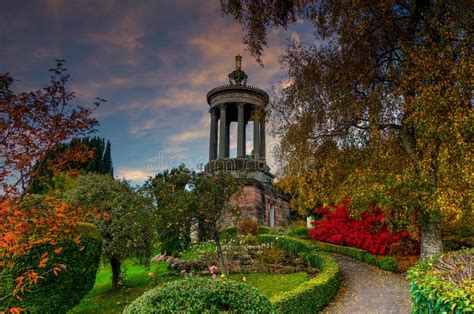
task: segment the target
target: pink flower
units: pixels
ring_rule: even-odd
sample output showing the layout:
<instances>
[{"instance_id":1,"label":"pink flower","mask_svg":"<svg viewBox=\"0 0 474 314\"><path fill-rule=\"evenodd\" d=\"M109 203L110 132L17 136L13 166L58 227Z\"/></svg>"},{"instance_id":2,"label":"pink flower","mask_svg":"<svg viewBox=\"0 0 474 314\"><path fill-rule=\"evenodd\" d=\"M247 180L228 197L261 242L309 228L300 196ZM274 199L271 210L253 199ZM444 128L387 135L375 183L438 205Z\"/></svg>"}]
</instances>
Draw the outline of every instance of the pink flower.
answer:
<instances>
[{"instance_id":1,"label":"pink flower","mask_svg":"<svg viewBox=\"0 0 474 314\"><path fill-rule=\"evenodd\" d=\"M208 267L210 272L211 272L212 275L214 272L214 271L218 270L218 267L213 265Z\"/></svg>"},{"instance_id":2,"label":"pink flower","mask_svg":"<svg viewBox=\"0 0 474 314\"><path fill-rule=\"evenodd\" d=\"M164 261L168 260L169 258L165 253L161 253L163 254L160 254L152 258L152 262L153 261L157 262Z\"/></svg>"},{"instance_id":3,"label":"pink flower","mask_svg":"<svg viewBox=\"0 0 474 314\"><path fill-rule=\"evenodd\" d=\"M216 279L217 275L214 273L212 273L211 277L213 278L211 279Z\"/></svg>"}]
</instances>

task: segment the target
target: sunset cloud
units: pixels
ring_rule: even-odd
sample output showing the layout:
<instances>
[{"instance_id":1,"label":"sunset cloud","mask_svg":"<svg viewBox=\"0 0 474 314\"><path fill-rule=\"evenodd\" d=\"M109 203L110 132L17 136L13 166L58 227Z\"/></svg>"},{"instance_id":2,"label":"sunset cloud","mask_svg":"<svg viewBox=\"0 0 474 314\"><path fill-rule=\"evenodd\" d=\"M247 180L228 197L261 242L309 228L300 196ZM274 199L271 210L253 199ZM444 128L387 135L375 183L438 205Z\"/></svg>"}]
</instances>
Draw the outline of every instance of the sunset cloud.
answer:
<instances>
[{"instance_id":1,"label":"sunset cloud","mask_svg":"<svg viewBox=\"0 0 474 314\"><path fill-rule=\"evenodd\" d=\"M258 86L268 91L274 86L285 85L286 76L279 63L279 57L286 46L286 38L305 41L305 35L292 29L272 31L269 35L269 47L264 52L262 59L265 66L261 67L247 51L242 43L243 34L241 28L231 18L222 16L219 1L186 0L140 1L127 2L110 0L92 1L43 0L39 1L6 1L0 13L0 69L22 80L14 84L20 90L41 88L49 77L48 69L53 65L55 58L64 58L71 77L70 86L78 95L74 103L89 106L97 96L106 99L94 115L100 122L97 135L111 139L113 160L118 175L137 182L142 181L153 172L146 170L149 160L162 153L169 160L183 160L193 167L208 158L209 115L206 94L211 88L229 83L226 75L234 69L234 57L238 54L243 55L243 68L249 76L249 84ZM236 138L232 134L231 145L235 154ZM247 149L250 154L252 145L250 140ZM269 161L271 157L267 148Z\"/></svg>"},{"instance_id":2,"label":"sunset cloud","mask_svg":"<svg viewBox=\"0 0 474 314\"><path fill-rule=\"evenodd\" d=\"M119 168L117 172L117 173L116 177L120 179L124 179L132 181L144 181L148 179L149 177L153 175L153 172L148 170L137 169L125 168Z\"/></svg>"},{"instance_id":3,"label":"sunset cloud","mask_svg":"<svg viewBox=\"0 0 474 314\"><path fill-rule=\"evenodd\" d=\"M200 138L205 138L209 136L209 132L206 130L197 130L195 131L186 131L176 134L171 135L169 138L171 142L177 143L181 143Z\"/></svg>"}]
</instances>

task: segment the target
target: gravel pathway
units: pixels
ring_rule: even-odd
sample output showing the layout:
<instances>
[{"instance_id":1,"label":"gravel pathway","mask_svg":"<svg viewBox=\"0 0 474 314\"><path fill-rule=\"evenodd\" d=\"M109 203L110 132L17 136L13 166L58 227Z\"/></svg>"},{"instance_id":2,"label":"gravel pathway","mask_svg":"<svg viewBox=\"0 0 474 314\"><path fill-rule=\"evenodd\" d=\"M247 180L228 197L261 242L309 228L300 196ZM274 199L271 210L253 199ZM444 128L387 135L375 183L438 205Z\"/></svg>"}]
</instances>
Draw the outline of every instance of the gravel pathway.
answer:
<instances>
[{"instance_id":1,"label":"gravel pathway","mask_svg":"<svg viewBox=\"0 0 474 314\"><path fill-rule=\"evenodd\" d=\"M411 301L407 282L401 275L388 272L372 266L344 256L332 254L339 264L342 274L343 279L340 291L336 297L323 312L324 313L395 313L411 313Z\"/></svg>"}]
</instances>

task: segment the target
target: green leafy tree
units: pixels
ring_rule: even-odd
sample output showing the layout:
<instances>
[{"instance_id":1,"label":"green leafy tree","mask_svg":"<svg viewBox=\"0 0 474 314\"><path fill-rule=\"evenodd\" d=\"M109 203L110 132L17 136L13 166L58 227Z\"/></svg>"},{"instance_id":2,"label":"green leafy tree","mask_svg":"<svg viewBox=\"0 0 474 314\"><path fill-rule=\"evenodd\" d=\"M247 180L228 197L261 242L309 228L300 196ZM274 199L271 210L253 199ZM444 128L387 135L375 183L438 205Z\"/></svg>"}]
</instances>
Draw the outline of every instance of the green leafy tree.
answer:
<instances>
[{"instance_id":1,"label":"green leafy tree","mask_svg":"<svg viewBox=\"0 0 474 314\"><path fill-rule=\"evenodd\" d=\"M190 242L190 228L194 213L191 211L190 206L192 199L192 193L186 188L194 179L195 173L181 164L180 166L169 171L167 170L148 180L141 189L142 193L151 199L156 208L154 217L159 239L161 243L163 251L169 255L173 255L185 249Z\"/></svg>"},{"instance_id":2,"label":"green leafy tree","mask_svg":"<svg viewBox=\"0 0 474 314\"><path fill-rule=\"evenodd\" d=\"M227 173L223 174L197 174L182 165L169 171L165 171L148 180L142 189L143 193L152 199L153 204L157 207L155 216L158 234L163 250L168 254L174 254L185 249L190 242L190 231L192 224L197 224L199 229L200 237L213 239L223 268L223 258L219 235L219 229L232 222L232 218L238 217L239 209L236 204L241 185L239 180Z\"/></svg>"},{"instance_id":3,"label":"green leafy tree","mask_svg":"<svg viewBox=\"0 0 474 314\"><path fill-rule=\"evenodd\" d=\"M119 289L121 282L121 262L127 258L137 258L140 263L147 264L151 256L155 234L152 222L153 216L153 209L148 199L133 190L127 182L114 180L110 175L104 175L91 173L84 175L79 175L75 180L75 186L64 192L63 197L67 202L83 206L87 209L98 209L100 215L91 219L101 232L103 240L103 256L108 259L112 270L112 290Z\"/></svg>"},{"instance_id":4,"label":"green leafy tree","mask_svg":"<svg viewBox=\"0 0 474 314\"><path fill-rule=\"evenodd\" d=\"M241 182L229 173L216 173L214 174L202 174L197 176L192 189L193 198L192 203L192 210L201 231L206 235L213 239L216 245L216 249L220 262L221 269L224 269L224 261L219 234L220 229L231 223L233 219L238 218L240 211L236 201L241 190Z\"/></svg>"},{"instance_id":5,"label":"green leafy tree","mask_svg":"<svg viewBox=\"0 0 474 314\"><path fill-rule=\"evenodd\" d=\"M405 223L415 217L420 227L421 239L421 257L426 258L442 250L441 227L446 221L462 219L464 213L472 210L474 116L472 103L473 59L472 49L474 22L471 2L463 0L433 1L414 0L410 1L385 0L376 2L323 0L309 1L221 0L224 12L233 16L246 30L244 41L255 56L260 57L266 44L269 28L280 28L304 20L315 26L316 42L307 44L292 41L282 59L288 70L291 85L280 90L272 105L273 116L281 127L279 133L283 139L281 147L282 175L300 186L306 185L308 167L311 173L314 153L324 156L326 151L323 147L328 140L334 141L340 150L338 156L354 156L357 167L344 175L343 180L336 179L337 168L333 168L333 160L327 158L311 176L313 182L323 179L319 175L328 172L333 179L329 184L317 183L311 198L334 200L350 195L354 208L362 209L375 202L393 221ZM297 159L308 166L298 167L291 163Z\"/></svg>"}]
</instances>

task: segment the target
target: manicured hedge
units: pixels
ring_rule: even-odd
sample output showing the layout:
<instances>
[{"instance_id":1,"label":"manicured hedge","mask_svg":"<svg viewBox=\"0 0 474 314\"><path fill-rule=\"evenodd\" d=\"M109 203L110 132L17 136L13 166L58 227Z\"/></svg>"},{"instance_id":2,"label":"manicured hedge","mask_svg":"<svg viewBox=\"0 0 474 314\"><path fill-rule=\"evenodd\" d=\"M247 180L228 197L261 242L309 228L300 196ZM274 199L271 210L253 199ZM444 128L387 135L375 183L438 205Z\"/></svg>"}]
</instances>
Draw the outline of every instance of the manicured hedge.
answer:
<instances>
[{"instance_id":1,"label":"manicured hedge","mask_svg":"<svg viewBox=\"0 0 474 314\"><path fill-rule=\"evenodd\" d=\"M378 257L370 253L356 248L345 246L341 246L328 243L320 242L316 241L312 241L313 245L317 248L324 251L341 254L361 261L378 267L384 270L395 272L398 270L397 261L396 259L389 257Z\"/></svg>"},{"instance_id":2,"label":"manicured hedge","mask_svg":"<svg viewBox=\"0 0 474 314\"><path fill-rule=\"evenodd\" d=\"M60 271L57 277L51 273L46 274L44 280L40 279L37 285L32 287L30 292L21 295L22 301L12 297L3 300L0 309L5 308L21 307L27 313L65 313L70 309L79 304L81 299L93 288L101 254L102 242L99 230L93 224L79 224L79 230L81 237L81 242L79 246L71 240L63 241L57 245L63 249L59 255L52 252L58 247L49 245L42 245L32 248L27 254L15 257L14 262L14 267L10 269L4 268L0 270L0 297L9 294L15 285L15 278L23 274L26 269L31 269L31 265L37 265L40 255L46 252L50 252L48 265L64 264L66 269ZM45 270L37 267L35 271L40 274Z\"/></svg>"},{"instance_id":3,"label":"manicured hedge","mask_svg":"<svg viewBox=\"0 0 474 314\"><path fill-rule=\"evenodd\" d=\"M288 234L288 235L293 236L304 238L306 238L308 237L308 233L309 229L306 227L297 227L295 228L291 228Z\"/></svg>"},{"instance_id":4,"label":"manicured hedge","mask_svg":"<svg viewBox=\"0 0 474 314\"><path fill-rule=\"evenodd\" d=\"M126 307L123 313L130 314L134 313L138 314L155 313L217 313L221 312L244 313L275 313L274 308L268 299L257 289L248 285L231 280L214 279L204 278L190 278L182 280L168 283L148 291Z\"/></svg>"},{"instance_id":5,"label":"manicured hedge","mask_svg":"<svg viewBox=\"0 0 474 314\"><path fill-rule=\"evenodd\" d=\"M315 277L291 290L273 296L270 300L277 309L279 313L314 313L324 308L337 294L340 284L340 277L339 268L335 260L327 254L315 251L310 241L279 235L261 235L257 238L260 243L269 243L292 253L303 257L313 266L319 269L320 273Z\"/></svg>"},{"instance_id":6,"label":"manicured hedge","mask_svg":"<svg viewBox=\"0 0 474 314\"><path fill-rule=\"evenodd\" d=\"M472 278L472 274L474 262L474 249L471 248L436 256L430 259L420 262L408 271L408 277L413 304L413 313L461 313L474 311L474 283Z\"/></svg>"}]
</instances>

